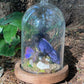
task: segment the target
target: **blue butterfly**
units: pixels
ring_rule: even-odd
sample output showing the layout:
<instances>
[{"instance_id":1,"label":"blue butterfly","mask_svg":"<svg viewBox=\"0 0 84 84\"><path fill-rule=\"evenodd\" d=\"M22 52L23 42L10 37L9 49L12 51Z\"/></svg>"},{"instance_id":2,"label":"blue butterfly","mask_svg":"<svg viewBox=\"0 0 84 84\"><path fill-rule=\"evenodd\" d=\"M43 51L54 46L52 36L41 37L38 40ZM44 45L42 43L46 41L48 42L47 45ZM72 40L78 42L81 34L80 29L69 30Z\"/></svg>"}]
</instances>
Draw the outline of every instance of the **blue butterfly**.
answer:
<instances>
[{"instance_id":1,"label":"blue butterfly","mask_svg":"<svg viewBox=\"0 0 84 84\"><path fill-rule=\"evenodd\" d=\"M25 58L27 59L31 57L32 55L33 52L34 54L34 50L32 48L28 47L26 47L25 52Z\"/></svg>"},{"instance_id":2,"label":"blue butterfly","mask_svg":"<svg viewBox=\"0 0 84 84\"><path fill-rule=\"evenodd\" d=\"M44 54L49 54L47 55L51 58L52 62L54 62L58 64L60 64L60 58L57 54L57 53L51 45L46 39L42 38L41 37L40 41L39 41L37 46L40 51Z\"/></svg>"}]
</instances>

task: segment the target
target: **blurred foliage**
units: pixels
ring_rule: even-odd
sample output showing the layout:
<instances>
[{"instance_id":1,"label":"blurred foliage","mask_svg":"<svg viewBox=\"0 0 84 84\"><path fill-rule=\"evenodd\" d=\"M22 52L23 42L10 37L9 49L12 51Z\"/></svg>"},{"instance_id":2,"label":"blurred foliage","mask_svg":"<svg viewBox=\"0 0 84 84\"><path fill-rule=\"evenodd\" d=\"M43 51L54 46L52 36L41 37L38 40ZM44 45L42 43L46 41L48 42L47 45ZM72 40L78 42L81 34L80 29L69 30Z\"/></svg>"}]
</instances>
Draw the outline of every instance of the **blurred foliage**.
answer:
<instances>
[{"instance_id":1,"label":"blurred foliage","mask_svg":"<svg viewBox=\"0 0 84 84\"><path fill-rule=\"evenodd\" d=\"M33 35L37 34L39 31L33 26L29 24L28 23L25 27L25 36L26 34L25 38L28 39L30 39L32 36Z\"/></svg>"},{"instance_id":2,"label":"blurred foliage","mask_svg":"<svg viewBox=\"0 0 84 84\"><path fill-rule=\"evenodd\" d=\"M23 14L24 13L17 12L15 12L5 17L0 19L0 55L7 56L14 56L16 52L17 52L19 48L16 48L16 47L20 42L20 37L21 36L17 35L18 30L21 30L21 22Z\"/></svg>"}]
</instances>

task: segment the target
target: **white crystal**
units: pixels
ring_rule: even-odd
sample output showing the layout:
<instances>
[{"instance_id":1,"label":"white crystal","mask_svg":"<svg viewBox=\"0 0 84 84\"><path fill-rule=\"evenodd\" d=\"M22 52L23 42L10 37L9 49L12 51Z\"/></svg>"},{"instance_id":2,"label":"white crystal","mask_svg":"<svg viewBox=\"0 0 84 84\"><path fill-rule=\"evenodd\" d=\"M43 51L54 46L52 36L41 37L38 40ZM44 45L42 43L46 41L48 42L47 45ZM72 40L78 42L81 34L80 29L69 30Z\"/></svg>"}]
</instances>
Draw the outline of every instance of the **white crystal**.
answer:
<instances>
[{"instance_id":1,"label":"white crystal","mask_svg":"<svg viewBox=\"0 0 84 84\"><path fill-rule=\"evenodd\" d=\"M29 60L29 65L30 63L33 67L33 60Z\"/></svg>"},{"instance_id":2,"label":"white crystal","mask_svg":"<svg viewBox=\"0 0 84 84\"><path fill-rule=\"evenodd\" d=\"M37 64L37 67L40 69L49 69L49 67L50 69L49 64L42 63L40 60Z\"/></svg>"},{"instance_id":3,"label":"white crystal","mask_svg":"<svg viewBox=\"0 0 84 84\"><path fill-rule=\"evenodd\" d=\"M51 60L48 58L44 59L49 62Z\"/></svg>"},{"instance_id":4,"label":"white crystal","mask_svg":"<svg viewBox=\"0 0 84 84\"><path fill-rule=\"evenodd\" d=\"M42 59L40 56L39 58L40 62Z\"/></svg>"}]
</instances>

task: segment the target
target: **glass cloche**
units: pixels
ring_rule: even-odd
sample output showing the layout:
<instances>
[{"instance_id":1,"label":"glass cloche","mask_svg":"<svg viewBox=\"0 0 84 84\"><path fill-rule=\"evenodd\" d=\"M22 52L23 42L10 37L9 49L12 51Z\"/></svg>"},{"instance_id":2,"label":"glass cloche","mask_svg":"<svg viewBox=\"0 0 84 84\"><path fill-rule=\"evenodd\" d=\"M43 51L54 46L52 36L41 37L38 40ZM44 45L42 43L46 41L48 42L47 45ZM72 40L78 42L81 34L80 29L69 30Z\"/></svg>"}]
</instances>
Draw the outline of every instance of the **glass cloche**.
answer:
<instances>
[{"instance_id":1,"label":"glass cloche","mask_svg":"<svg viewBox=\"0 0 84 84\"><path fill-rule=\"evenodd\" d=\"M22 32L21 36L22 34L21 43L21 65L22 69L28 72L33 73L54 73L59 70L63 68L64 49L65 27L65 21L61 11L55 6L49 3L48 4L48 0L41 0L41 2L35 5L34 5L27 10L23 17L22 22Z\"/></svg>"}]
</instances>

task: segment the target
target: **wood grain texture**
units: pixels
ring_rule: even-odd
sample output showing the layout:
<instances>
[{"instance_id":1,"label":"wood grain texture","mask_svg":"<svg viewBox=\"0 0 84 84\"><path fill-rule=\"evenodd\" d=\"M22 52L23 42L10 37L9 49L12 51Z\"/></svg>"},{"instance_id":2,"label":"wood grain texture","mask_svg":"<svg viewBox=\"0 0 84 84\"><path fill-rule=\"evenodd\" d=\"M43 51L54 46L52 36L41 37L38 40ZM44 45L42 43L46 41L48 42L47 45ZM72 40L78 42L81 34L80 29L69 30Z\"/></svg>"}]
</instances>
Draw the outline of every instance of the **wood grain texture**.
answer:
<instances>
[{"instance_id":1,"label":"wood grain texture","mask_svg":"<svg viewBox=\"0 0 84 84\"><path fill-rule=\"evenodd\" d=\"M45 74L35 74L29 73L23 70L23 68L22 70L20 66L21 62L19 61L20 62L16 63L15 68L15 74L17 78L23 81L28 83L39 84L50 84L59 82L63 80L67 77L68 73L68 65L64 66L65 67L61 70L55 73Z\"/></svg>"}]
</instances>

